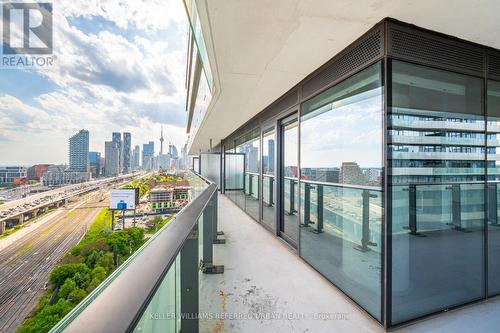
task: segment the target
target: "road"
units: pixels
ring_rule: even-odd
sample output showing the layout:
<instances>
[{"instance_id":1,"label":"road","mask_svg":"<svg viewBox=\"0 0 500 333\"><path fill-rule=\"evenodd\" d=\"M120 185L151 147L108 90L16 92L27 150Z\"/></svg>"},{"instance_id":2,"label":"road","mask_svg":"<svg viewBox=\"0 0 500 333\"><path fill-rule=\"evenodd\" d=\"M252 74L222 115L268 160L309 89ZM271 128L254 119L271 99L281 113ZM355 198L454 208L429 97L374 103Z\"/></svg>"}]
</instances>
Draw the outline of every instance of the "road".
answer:
<instances>
[{"instance_id":1,"label":"road","mask_svg":"<svg viewBox=\"0 0 500 333\"><path fill-rule=\"evenodd\" d=\"M128 178L136 177L141 178L149 174L136 173L134 174L130 174L95 180L83 183L64 186L52 190L31 195L21 199L10 201L0 205L0 220L5 220L24 213L35 210L40 207L48 206L51 203L76 196L84 192L108 185L113 182L119 182L126 183ZM46 198L50 196L50 200Z\"/></svg>"},{"instance_id":2,"label":"road","mask_svg":"<svg viewBox=\"0 0 500 333\"><path fill-rule=\"evenodd\" d=\"M0 253L0 333L14 332L24 319L32 310L43 293L50 272L68 250L78 243L101 210L109 204L107 199L100 203L101 193L97 192L85 196L80 200L71 204L66 208L61 208L52 213L54 218L4 249ZM60 209L66 210L62 215Z\"/></svg>"}]
</instances>

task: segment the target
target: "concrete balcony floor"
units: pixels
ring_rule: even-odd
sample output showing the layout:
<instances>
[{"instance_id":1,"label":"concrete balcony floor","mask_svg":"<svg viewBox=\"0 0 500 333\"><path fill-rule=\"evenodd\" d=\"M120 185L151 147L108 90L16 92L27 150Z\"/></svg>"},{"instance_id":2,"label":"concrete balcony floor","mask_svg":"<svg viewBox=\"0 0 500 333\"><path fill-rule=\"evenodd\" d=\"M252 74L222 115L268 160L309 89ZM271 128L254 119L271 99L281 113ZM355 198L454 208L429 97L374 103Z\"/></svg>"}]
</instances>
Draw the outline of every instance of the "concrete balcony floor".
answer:
<instances>
[{"instance_id":1,"label":"concrete balcony floor","mask_svg":"<svg viewBox=\"0 0 500 333\"><path fill-rule=\"evenodd\" d=\"M384 328L363 311L328 281L296 255L288 246L253 220L224 195L219 195L219 229L225 232L226 245L215 245L214 263L225 265L225 273L220 275L202 275L200 283L200 312L215 317L200 320L200 332L271 332L275 333L306 332L384 332ZM500 325L500 298L495 298L485 302L429 318L397 330L404 333L437 332L497 332ZM324 319L314 318L319 314L327 314L329 318ZM265 317L273 316L270 320Z\"/></svg>"}]
</instances>

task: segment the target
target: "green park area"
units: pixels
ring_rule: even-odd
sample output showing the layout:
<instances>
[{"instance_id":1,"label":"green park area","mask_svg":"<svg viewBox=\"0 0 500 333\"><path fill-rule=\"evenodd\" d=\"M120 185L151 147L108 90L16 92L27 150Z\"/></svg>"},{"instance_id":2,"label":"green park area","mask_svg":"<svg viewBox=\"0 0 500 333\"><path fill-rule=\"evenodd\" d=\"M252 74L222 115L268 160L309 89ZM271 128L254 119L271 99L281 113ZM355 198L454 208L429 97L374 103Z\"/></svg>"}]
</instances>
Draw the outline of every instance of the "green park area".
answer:
<instances>
[{"instance_id":1,"label":"green park area","mask_svg":"<svg viewBox=\"0 0 500 333\"><path fill-rule=\"evenodd\" d=\"M132 228L111 232L111 212L107 209L103 209L96 218L94 222L82 240L63 257L59 265L54 268L50 274L48 288L29 318L19 327L18 332L47 332L73 308L93 290L122 263L145 242L144 230L140 228Z\"/></svg>"}]
</instances>

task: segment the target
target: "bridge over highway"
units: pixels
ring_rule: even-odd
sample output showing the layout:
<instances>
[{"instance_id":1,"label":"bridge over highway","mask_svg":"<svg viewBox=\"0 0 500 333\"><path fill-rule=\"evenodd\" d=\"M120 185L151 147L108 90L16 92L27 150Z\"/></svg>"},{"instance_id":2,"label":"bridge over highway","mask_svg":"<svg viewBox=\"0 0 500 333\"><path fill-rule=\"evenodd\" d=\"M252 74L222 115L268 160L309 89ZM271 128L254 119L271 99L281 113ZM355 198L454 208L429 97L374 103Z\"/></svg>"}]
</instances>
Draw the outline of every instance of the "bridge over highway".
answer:
<instances>
[{"instance_id":1,"label":"bridge over highway","mask_svg":"<svg viewBox=\"0 0 500 333\"><path fill-rule=\"evenodd\" d=\"M125 175L96 180L84 183L70 185L39 193L21 199L10 201L0 205L0 234L3 234L6 229L24 222L41 214L50 208L55 208L66 204L68 200L74 197L97 190L108 184L124 182L133 177L137 177L139 174L129 174Z\"/></svg>"}]
</instances>

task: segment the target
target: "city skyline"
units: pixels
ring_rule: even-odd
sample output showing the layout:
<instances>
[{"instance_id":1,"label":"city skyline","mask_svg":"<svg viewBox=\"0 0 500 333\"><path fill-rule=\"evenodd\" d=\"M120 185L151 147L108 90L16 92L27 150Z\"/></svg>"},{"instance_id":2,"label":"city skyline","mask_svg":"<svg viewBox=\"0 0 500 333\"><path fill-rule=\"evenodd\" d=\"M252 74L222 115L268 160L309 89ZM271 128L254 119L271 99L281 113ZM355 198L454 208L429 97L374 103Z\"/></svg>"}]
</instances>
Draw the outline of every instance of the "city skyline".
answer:
<instances>
[{"instance_id":1,"label":"city skyline","mask_svg":"<svg viewBox=\"0 0 500 333\"><path fill-rule=\"evenodd\" d=\"M42 159L42 161L38 160L34 162L22 163L10 162L0 162L0 166L15 166L30 167L34 165L44 164L61 165L70 165L68 157L70 152L69 153L68 140L75 134L83 129L79 129L72 132L68 137L64 139L63 144L65 145L66 153L62 158L62 160L55 161ZM111 132L111 131L106 135L108 136L105 140L95 145L99 147L97 149L93 146L89 145L89 152L95 152L100 153L103 158L105 155L105 143L108 141L112 141L112 133L119 133L123 135L123 133L131 134L132 139L131 143L131 153L130 158L132 163L132 158L133 148L137 146L141 147L145 144L160 142L160 139L155 138L154 135L149 139L144 140L144 142L141 141L137 142L133 134L126 132L121 132L117 131ZM89 141L93 140L92 139L93 133L89 131ZM186 143L181 143L179 146L182 147ZM179 145L173 144L173 146L177 147ZM142 147L140 150L142 155ZM156 157L159 153L157 151ZM132 167L132 164L129 166Z\"/></svg>"},{"instance_id":2,"label":"city skyline","mask_svg":"<svg viewBox=\"0 0 500 333\"><path fill-rule=\"evenodd\" d=\"M59 56L53 67L30 70L5 70L0 77L0 113L4 119L0 132L0 165L30 165L46 163L60 164L66 162L68 153L67 139L79 130L85 127L91 134L88 150L104 152L104 143L111 132L130 132L136 144L141 144L153 139L150 133L158 133L162 124L165 136L179 147L185 143L185 100L184 77L186 52L184 43L187 27L182 1L172 1L160 3L127 3L117 6L111 2L102 4L55 1L54 6L54 53Z\"/></svg>"}]
</instances>

